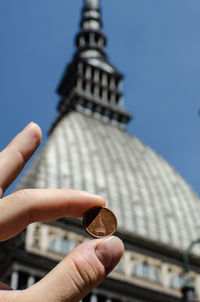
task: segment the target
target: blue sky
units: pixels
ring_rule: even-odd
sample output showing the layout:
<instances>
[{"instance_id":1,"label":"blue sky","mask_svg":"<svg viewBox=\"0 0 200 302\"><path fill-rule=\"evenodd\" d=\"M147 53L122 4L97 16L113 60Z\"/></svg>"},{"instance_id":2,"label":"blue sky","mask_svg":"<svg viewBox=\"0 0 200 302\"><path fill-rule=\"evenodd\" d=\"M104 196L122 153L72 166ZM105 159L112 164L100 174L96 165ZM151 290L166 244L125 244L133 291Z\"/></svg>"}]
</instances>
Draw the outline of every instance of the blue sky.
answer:
<instances>
[{"instance_id":1,"label":"blue sky","mask_svg":"<svg viewBox=\"0 0 200 302\"><path fill-rule=\"evenodd\" d=\"M200 0L102 0L104 31L108 39L107 52L112 63L125 75L124 84L125 105L135 116L128 126L128 132L137 137L151 147L171 164L193 188L200 195L200 119L198 112L200 105L200 17ZM74 49L74 38L79 28L80 12L83 0L17 0L0 0L0 101L1 106L0 123L0 150L4 147L14 135L24 127L29 121L35 121L41 126L43 133L43 144L47 138L46 134L56 114L56 106L59 100L55 91L67 63L71 60Z\"/></svg>"}]
</instances>

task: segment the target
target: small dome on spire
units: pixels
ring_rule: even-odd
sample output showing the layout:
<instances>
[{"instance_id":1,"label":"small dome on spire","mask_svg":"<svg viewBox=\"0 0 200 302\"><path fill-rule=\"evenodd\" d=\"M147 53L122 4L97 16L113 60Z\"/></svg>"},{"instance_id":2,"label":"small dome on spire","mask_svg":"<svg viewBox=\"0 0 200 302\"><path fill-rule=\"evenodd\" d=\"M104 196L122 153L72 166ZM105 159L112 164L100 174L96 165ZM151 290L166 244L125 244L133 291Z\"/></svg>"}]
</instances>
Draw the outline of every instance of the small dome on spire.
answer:
<instances>
[{"instance_id":1,"label":"small dome on spire","mask_svg":"<svg viewBox=\"0 0 200 302\"><path fill-rule=\"evenodd\" d=\"M87 9L98 10L99 8L99 0L85 0L85 8Z\"/></svg>"}]
</instances>

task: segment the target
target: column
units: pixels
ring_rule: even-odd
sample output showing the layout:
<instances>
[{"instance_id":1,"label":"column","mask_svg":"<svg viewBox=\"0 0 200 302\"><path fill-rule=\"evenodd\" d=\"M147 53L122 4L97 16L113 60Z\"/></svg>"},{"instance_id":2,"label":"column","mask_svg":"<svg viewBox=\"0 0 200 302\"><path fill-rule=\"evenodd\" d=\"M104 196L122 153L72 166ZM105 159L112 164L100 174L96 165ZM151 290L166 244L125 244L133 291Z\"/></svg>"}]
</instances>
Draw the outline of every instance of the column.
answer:
<instances>
[{"instance_id":1,"label":"column","mask_svg":"<svg viewBox=\"0 0 200 302\"><path fill-rule=\"evenodd\" d=\"M124 270L126 276L131 276L132 274L133 267L135 263L133 259L131 259L131 255L129 251L125 251L123 258ZM116 118L117 120L117 115Z\"/></svg>"},{"instance_id":2,"label":"column","mask_svg":"<svg viewBox=\"0 0 200 302\"><path fill-rule=\"evenodd\" d=\"M99 46L102 47L104 46L104 39L101 37L100 36L98 43Z\"/></svg>"},{"instance_id":3,"label":"column","mask_svg":"<svg viewBox=\"0 0 200 302\"><path fill-rule=\"evenodd\" d=\"M122 107L124 107L124 98L121 96L118 102L118 105Z\"/></svg>"},{"instance_id":4,"label":"column","mask_svg":"<svg viewBox=\"0 0 200 302\"><path fill-rule=\"evenodd\" d=\"M169 268L167 263L162 263L160 271L161 282L162 284L165 289L169 288L170 279L171 275L169 272Z\"/></svg>"},{"instance_id":5,"label":"column","mask_svg":"<svg viewBox=\"0 0 200 302\"><path fill-rule=\"evenodd\" d=\"M104 73L102 75L102 83L103 85L107 85L107 79L108 81L107 75L108 74Z\"/></svg>"},{"instance_id":6,"label":"column","mask_svg":"<svg viewBox=\"0 0 200 302\"><path fill-rule=\"evenodd\" d=\"M25 244L27 250L30 250L31 249L33 245L34 232L36 225L34 224L32 224L28 226L26 231L26 235Z\"/></svg>"},{"instance_id":7,"label":"column","mask_svg":"<svg viewBox=\"0 0 200 302\"><path fill-rule=\"evenodd\" d=\"M85 77L88 79L91 79L91 73L92 69L91 71L91 66L87 66L86 69Z\"/></svg>"},{"instance_id":8,"label":"column","mask_svg":"<svg viewBox=\"0 0 200 302\"><path fill-rule=\"evenodd\" d=\"M49 240L48 236L49 230L47 225L43 224L42 226L41 233L41 251L44 255L47 250L48 248L48 240Z\"/></svg>"},{"instance_id":9,"label":"column","mask_svg":"<svg viewBox=\"0 0 200 302\"><path fill-rule=\"evenodd\" d=\"M195 285L196 293L199 299L200 299L200 277L198 274L195 279Z\"/></svg>"},{"instance_id":10,"label":"column","mask_svg":"<svg viewBox=\"0 0 200 302\"><path fill-rule=\"evenodd\" d=\"M84 37L80 37L79 42L80 47L81 47L85 46L85 42Z\"/></svg>"},{"instance_id":11,"label":"column","mask_svg":"<svg viewBox=\"0 0 200 302\"><path fill-rule=\"evenodd\" d=\"M91 84L92 83L88 82L86 84L86 90L89 94L91 91Z\"/></svg>"},{"instance_id":12,"label":"column","mask_svg":"<svg viewBox=\"0 0 200 302\"><path fill-rule=\"evenodd\" d=\"M95 37L94 33L90 33L89 40L90 38L90 44L93 45L95 44Z\"/></svg>"},{"instance_id":13,"label":"column","mask_svg":"<svg viewBox=\"0 0 200 302\"><path fill-rule=\"evenodd\" d=\"M112 76L110 79L110 88L115 89L115 80Z\"/></svg>"},{"instance_id":14,"label":"column","mask_svg":"<svg viewBox=\"0 0 200 302\"><path fill-rule=\"evenodd\" d=\"M90 302L98 302L97 296L94 294L92 294L90 300Z\"/></svg>"},{"instance_id":15,"label":"column","mask_svg":"<svg viewBox=\"0 0 200 302\"><path fill-rule=\"evenodd\" d=\"M35 282L35 277L33 276L29 276L28 279L27 283L27 287L28 287L32 286Z\"/></svg>"},{"instance_id":16,"label":"column","mask_svg":"<svg viewBox=\"0 0 200 302\"><path fill-rule=\"evenodd\" d=\"M112 104L116 104L116 96L114 92L112 92L111 95L111 99L110 99Z\"/></svg>"},{"instance_id":17,"label":"column","mask_svg":"<svg viewBox=\"0 0 200 302\"><path fill-rule=\"evenodd\" d=\"M103 89L102 98L106 100L107 100L108 95L107 94L107 89Z\"/></svg>"},{"instance_id":18,"label":"column","mask_svg":"<svg viewBox=\"0 0 200 302\"><path fill-rule=\"evenodd\" d=\"M78 64L78 71L82 76L83 74L83 64L84 63L80 62Z\"/></svg>"},{"instance_id":19,"label":"column","mask_svg":"<svg viewBox=\"0 0 200 302\"><path fill-rule=\"evenodd\" d=\"M81 78L78 78L77 83L77 87L81 89L82 89L83 82Z\"/></svg>"},{"instance_id":20,"label":"column","mask_svg":"<svg viewBox=\"0 0 200 302\"><path fill-rule=\"evenodd\" d=\"M94 80L98 82L99 80L99 70L96 69L94 72Z\"/></svg>"},{"instance_id":21,"label":"column","mask_svg":"<svg viewBox=\"0 0 200 302\"><path fill-rule=\"evenodd\" d=\"M15 271L14 271L11 276L11 288L15 289L14 290L18 289L19 274L19 272Z\"/></svg>"}]
</instances>

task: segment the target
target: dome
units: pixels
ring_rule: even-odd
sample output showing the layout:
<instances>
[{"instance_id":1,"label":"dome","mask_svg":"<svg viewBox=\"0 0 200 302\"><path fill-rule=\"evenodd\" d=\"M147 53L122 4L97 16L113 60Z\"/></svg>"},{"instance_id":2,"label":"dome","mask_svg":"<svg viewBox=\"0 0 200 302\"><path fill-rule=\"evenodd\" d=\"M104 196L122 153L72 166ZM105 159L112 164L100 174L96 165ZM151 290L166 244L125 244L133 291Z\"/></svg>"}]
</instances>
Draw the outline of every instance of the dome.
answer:
<instances>
[{"instance_id":1,"label":"dome","mask_svg":"<svg viewBox=\"0 0 200 302\"><path fill-rule=\"evenodd\" d=\"M179 249L184 250L188 247L192 240L199 238L200 233L199 229L200 205L199 199L188 185L181 177L166 161L138 139L119 129L96 118L88 116L78 112L71 112L62 119L55 128L43 150L20 183L20 188L32 187L37 188L71 188L84 190L104 196L107 201L107 205L117 216L119 232L134 235Z\"/></svg>"}]
</instances>

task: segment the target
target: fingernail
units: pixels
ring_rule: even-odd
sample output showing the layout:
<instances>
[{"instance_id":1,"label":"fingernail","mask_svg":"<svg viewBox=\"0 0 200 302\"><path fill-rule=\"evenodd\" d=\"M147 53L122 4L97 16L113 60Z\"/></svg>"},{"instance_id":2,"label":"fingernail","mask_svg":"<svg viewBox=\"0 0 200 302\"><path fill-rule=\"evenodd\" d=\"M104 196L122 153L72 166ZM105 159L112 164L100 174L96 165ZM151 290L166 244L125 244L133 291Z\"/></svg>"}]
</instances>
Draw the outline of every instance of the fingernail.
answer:
<instances>
[{"instance_id":1,"label":"fingernail","mask_svg":"<svg viewBox=\"0 0 200 302\"><path fill-rule=\"evenodd\" d=\"M105 204L106 201L104 197L100 195L92 194L95 199L98 199L104 202Z\"/></svg>"},{"instance_id":2,"label":"fingernail","mask_svg":"<svg viewBox=\"0 0 200 302\"><path fill-rule=\"evenodd\" d=\"M25 130L32 126L34 123L35 122L29 122L31 123L27 124L23 130Z\"/></svg>"},{"instance_id":3,"label":"fingernail","mask_svg":"<svg viewBox=\"0 0 200 302\"><path fill-rule=\"evenodd\" d=\"M103 265L106 271L106 273L108 273L116 266L120 259L123 254L124 250L124 246L122 242L119 238L112 236L108 238L107 238L101 242L96 249L96 253L97 257Z\"/></svg>"},{"instance_id":4,"label":"fingernail","mask_svg":"<svg viewBox=\"0 0 200 302\"><path fill-rule=\"evenodd\" d=\"M99 198L104 199L104 197L100 195L95 194L87 191L82 191L86 194L92 195L94 198Z\"/></svg>"}]
</instances>

